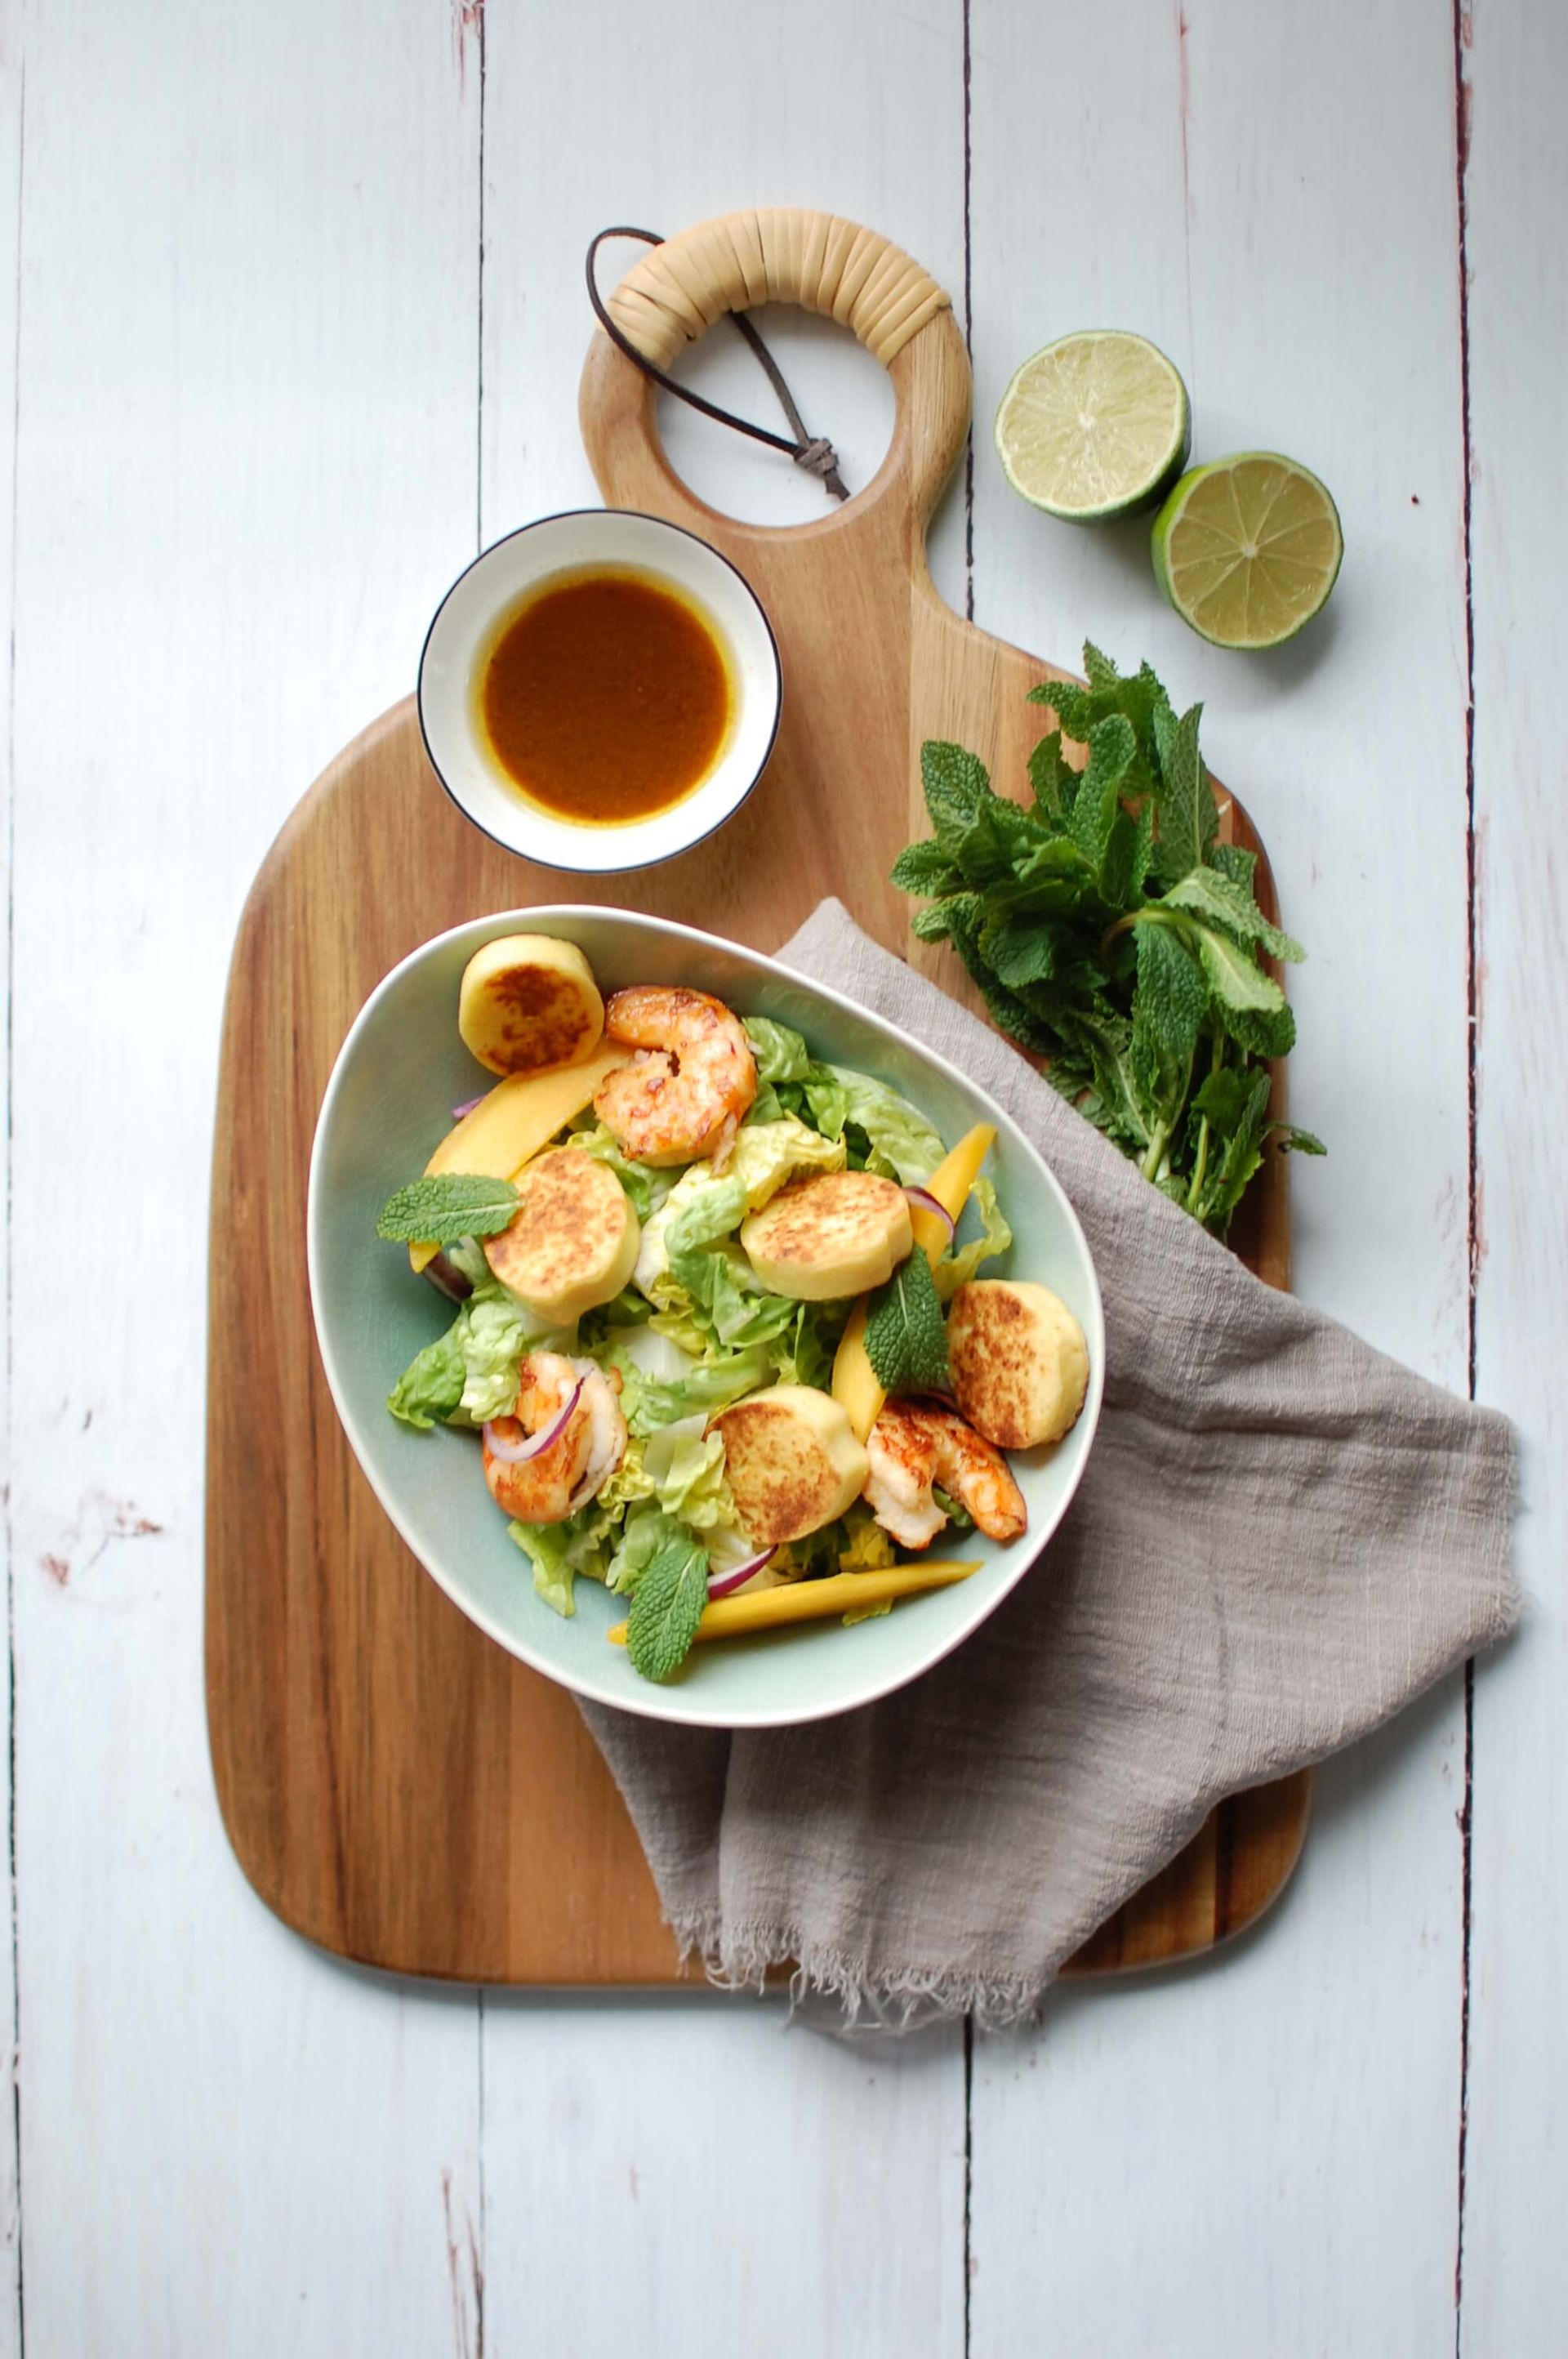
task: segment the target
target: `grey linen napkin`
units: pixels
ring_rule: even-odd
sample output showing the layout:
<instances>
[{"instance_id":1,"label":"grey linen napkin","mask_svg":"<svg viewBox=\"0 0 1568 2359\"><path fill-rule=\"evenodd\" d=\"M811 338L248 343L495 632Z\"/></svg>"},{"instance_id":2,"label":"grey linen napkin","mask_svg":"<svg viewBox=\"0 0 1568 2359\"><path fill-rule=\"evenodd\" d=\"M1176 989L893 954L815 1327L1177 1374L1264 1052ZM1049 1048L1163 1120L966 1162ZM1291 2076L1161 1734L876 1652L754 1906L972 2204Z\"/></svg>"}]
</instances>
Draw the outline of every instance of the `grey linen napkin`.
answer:
<instances>
[{"instance_id":1,"label":"grey linen napkin","mask_svg":"<svg viewBox=\"0 0 1568 2359\"><path fill-rule=\"evenodd\" d=\"M1420 1379L1307 1306L1271 1290L1154 1188L991 1030L870 940L829 900L779 954L943 1054L1005 1105L1053 1168L1082 1219L1104 1291L1108 1383L1099 1432L1075 1506L1044 1556L999 1610L940 1667L875 1706L795 1731L712 1732L680 1729L584 1702L582 1711L628 1804L672 1926L717 1979L745 1985L793 1960L798 1991L840 2000L845 2021L900 2027L957 2012L1000 2023L1030 2015L1065 1959L1187 1841L1219 1799L1323 1758L1379 1725L1459 1662L1512 1628L1519 1603L1509 1561L1515 1456L1508 1422Z\"/></svg>"}]
</instances>

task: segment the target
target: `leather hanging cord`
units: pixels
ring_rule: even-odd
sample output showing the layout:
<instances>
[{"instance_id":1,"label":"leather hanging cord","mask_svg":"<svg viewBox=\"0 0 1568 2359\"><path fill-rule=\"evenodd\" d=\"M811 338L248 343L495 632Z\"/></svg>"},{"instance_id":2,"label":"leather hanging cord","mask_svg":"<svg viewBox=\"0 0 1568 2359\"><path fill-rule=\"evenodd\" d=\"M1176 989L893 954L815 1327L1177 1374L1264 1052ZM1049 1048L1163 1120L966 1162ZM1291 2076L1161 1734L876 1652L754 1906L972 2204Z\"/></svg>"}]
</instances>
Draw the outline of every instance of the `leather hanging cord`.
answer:
<instances>
[{"instance_id":1,"label":"leather hanging cord","mask_svg":"<svg viewBox=\"0 0 1568 2359\"><path fill-rule=\"evenodd\" d=\"M757 329L744 313L729 313L730 321L749 345L769 378L795 437L793 440L730 412L678 382L640 352L612 319L600 293L596 277L596 260L600 245L611 238L632 238L654 246L665 243L659 234L624 224L601 230L591 241L585 262L588 294L597 320L613 343L643 375L679 400L706 416L790 456L795 463L819 477L831 495L841 501L849 497L833 447L825 437L810 437L780 369Z\"/></svg>"}]
</instances>

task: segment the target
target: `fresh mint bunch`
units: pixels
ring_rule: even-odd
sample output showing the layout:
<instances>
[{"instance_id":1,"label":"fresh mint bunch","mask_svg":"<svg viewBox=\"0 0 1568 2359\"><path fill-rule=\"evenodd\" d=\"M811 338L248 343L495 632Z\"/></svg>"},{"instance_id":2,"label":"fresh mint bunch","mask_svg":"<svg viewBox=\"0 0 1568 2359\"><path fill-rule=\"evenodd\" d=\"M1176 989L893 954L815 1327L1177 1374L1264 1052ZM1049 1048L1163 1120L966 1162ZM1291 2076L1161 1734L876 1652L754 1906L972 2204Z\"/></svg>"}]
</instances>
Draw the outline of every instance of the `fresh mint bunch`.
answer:
<instances>
[{"instance_id":1,"label":"fresh mint bunch","mask_svg":"<svg viewBox=\"0 0 1568 2359\"><path fill-rule=\"evenodd\" d=\"M908 847L893 866L893 883L930 903L913 920L919 939L952 941L1004 1033L1047 1061L1048 1078L1174 1200L1222 1235L1272 1133L1300 1151L1325 1152L1312 1134L1270 1120L1268 1060L1285 1056L1294 1040L1294 1022L1282 991L1261 960L1300 961L1302 947L1266 919L1255 898L1255 854L1218 842L1218 805L1199 750L1200 705L1179 716L1148 664L1129 679L1091 643L1083 649L1087 685L1051 681L1030 692L1058 718L1029 759L1030 804L997 796L983 764L961 747L932 740L922 747L922 777L935 836ZM1081 768L1065 756L1068 742L1087 751Z\"/></svg>"}]
</instances>

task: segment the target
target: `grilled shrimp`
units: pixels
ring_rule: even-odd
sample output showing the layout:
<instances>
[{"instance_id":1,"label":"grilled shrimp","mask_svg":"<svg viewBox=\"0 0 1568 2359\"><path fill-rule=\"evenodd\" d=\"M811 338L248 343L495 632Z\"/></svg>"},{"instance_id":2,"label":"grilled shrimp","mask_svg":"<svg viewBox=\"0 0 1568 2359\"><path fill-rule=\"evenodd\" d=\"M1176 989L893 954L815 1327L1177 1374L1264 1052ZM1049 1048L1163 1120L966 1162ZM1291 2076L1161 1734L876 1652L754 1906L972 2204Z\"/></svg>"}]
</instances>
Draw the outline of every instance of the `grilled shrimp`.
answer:
<instances>
[{"instance_id":1,"label":"grilled shrimp","mask_svg":"<svg viewBox=\"0 0 1568 2359\"><path fill-rule=\"evenodd\" d=\"M925 1549L947 1523L946 1515L932 1493L936 1484L960 1501L982 1533L998 1541L1014 1540L1026 1529L1026 1510L1020 1490L1001 1454L951 1410L905 1402L889 1402L879 1415L867 1442L870 1470L863 1492L877 1522L904 1548Z\"/></svg>"},{"instance_id":2,"label":"grilled shrimp","mask_svg":"<svg viewBox=\"0 0 1568 2359\"><path fill-rule=\"evenodd\" d=\"M632 1062L609 1075L595 1095L595 1110L631 1158L655 1167L672 1167L707 1157L720 1169L738 1128L756 1096L755 1061L742 1025L726 1006L706 994L681 987L636 986L615 992L605 1006L605 1038L637 1050Z\"/></svg>"},{"instance_id":3,"label":"grilled shrimp","mask_svg":"<svg viewBox=\"0 0 1568 2359\"><path fill-rule=\"evenodd\" d=\"M620 1464L627 1444L627 1427L618 1400L619 1373L605 1374L589 1359L569 1359L555 1353L535 1353L522 1359L516 1413L486 1426L482 1454L485 1481L497 1505L517 1520L533 1526L562 1522L594 1497ZM516 1461L497 1453L492 1436L503 1449L546 1430L561 1414L580 1379L580 1391L561 1432L535 1456Z\"/></svg>"}]
</instances>

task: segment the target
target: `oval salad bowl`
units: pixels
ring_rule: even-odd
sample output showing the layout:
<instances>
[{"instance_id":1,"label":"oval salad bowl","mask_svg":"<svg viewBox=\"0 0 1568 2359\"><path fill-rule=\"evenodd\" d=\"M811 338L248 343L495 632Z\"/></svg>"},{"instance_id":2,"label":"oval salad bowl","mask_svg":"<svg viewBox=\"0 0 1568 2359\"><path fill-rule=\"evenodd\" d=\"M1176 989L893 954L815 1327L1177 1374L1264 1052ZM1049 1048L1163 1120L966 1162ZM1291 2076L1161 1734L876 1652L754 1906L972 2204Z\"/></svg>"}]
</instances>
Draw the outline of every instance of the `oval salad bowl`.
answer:
<instances>
[{"instance_id":1,"label":"oval salad bowl","mask_svg":"<svg viewBox=\"0 0 1568 2359\"><path fill-rule=\"evenodd\" d=\"M307 1250L314 1318L328 1383L351 1443L381 1504L406 1545L455 1604L500 1647L583 1696L664 1721L700 1726L758 1727L803 1723L862 1706L914 1680L961 1644L1022 1578L1050 1579L1049 1544L1077 1487L1094 1440L1103 1390L1104 1322L1096 1273L1077 1219L1054 1175L1007 1114L955 1068L843 996L749 949L652 917L576 905L505 912L454 928L421 946L385 977L357 1016L336 1061L318 1120L309 1180ZM1000 1547L970 1529L943 1533L929 1554L979 1564L968 1579L898 1600L891 1612L847 1625L838 1616L697 1645L669 1682L643 1680L608 1632L626 1618L626 1600L579 1576L570 1619L535 1594L532 1570L482 1482L477 1437L442 1426L422 1432L389 1415L386 1396L410 1360L452 1321L452 1305L411 1273L407 1251L376 1237L377 1214L394 1191L421 1172L452 1115L486 1081L457 1034L460 982L472 953L499 936L543 933L578 945L605 994L627 984L687 985L803 1034L816 1059L871 1076L919 1108L949 1147L979 1123L998 1134L987 1165L1014 1242L983 1274L1033 1279L1052 1289L1076 1318L1088 1346L1089 1381L1081 1416L1061 1442L1009 1457L1028 1512L1026 1535Z\"/></svg>"}]
</instances>

